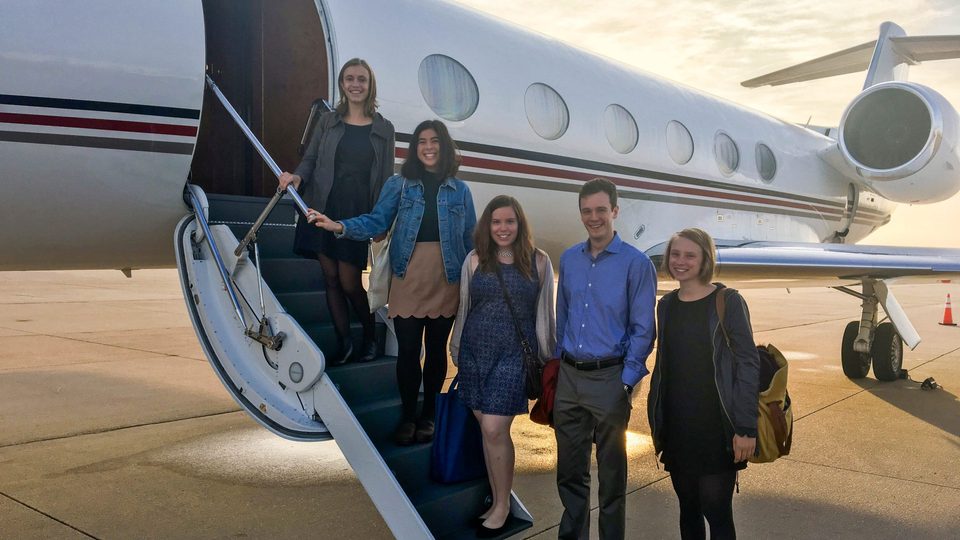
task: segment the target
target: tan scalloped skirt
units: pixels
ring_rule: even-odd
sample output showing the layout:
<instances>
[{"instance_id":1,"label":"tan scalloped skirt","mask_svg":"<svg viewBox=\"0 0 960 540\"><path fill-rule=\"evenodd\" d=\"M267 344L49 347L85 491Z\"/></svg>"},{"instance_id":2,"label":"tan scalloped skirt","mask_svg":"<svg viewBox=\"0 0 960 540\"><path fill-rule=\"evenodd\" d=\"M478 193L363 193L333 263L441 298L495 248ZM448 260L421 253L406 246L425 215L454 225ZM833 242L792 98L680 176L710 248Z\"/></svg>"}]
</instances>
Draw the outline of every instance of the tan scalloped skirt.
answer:
<instances>
[{"instance_id":1,"label":"tan scalloped skirt","mask_svg":"<svg viewBox=\"0 0 960 540\"><path fill-rule=\"evenodd\" d=\"M455 316L459 305L459 283L447 283L441 251L440 242L416 242L404 279L393 276L388 300L389 305L388 314L389 318L398 317L438 318Z\"/></svg>"}]
</instances>

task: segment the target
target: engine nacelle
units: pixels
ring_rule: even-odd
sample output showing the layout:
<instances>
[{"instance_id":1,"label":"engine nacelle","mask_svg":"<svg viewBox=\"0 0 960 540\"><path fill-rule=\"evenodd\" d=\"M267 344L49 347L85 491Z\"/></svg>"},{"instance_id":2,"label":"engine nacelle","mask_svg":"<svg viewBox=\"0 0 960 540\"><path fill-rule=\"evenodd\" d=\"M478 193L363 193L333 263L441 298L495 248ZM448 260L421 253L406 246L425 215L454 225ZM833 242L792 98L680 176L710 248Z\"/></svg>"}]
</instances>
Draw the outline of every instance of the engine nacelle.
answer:
<instances>
[{"instance_id":1,"label":"engine nacelle","mask_svg":"<svg viewBox=\"0 0 960 540\"><path fill-rule=\"evenodd\" d=\"M839 149L847 163L867 186L889 200L904 203L930 203L948 199L960 190L960 158L958 154L958 134L960 123L957 112L943 96L930 88L910 82L895 81L878 84L867 89L854 99L844 112L839 128Z\"/></svg>"}]
</instances>

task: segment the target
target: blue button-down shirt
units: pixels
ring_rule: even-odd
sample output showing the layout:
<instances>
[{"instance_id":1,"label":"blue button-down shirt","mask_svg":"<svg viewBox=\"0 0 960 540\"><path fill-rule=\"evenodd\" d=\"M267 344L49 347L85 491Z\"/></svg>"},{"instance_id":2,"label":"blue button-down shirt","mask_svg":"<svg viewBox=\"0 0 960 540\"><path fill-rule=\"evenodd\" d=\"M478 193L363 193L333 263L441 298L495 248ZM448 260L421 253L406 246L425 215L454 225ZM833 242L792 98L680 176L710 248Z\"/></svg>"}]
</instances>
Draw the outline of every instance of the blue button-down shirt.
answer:
<instances>
[{"instance_id":1,"label":"blue button-down shirt","mask_svg":"<svg viewBox=\"0 0 960 540\"><path fill-rule=\"evenodd\" d=\"M635 386L648 372L644 362L652 350L655 336L656 271L650 259L636 248L623 242L616 232L611 243L595 258L590 254L589 241L571 247L561 256L557 311L557 357L563 352L579 360L600 359L619 356L624 356L623 383Z\"/></svg>"}]
</instances>

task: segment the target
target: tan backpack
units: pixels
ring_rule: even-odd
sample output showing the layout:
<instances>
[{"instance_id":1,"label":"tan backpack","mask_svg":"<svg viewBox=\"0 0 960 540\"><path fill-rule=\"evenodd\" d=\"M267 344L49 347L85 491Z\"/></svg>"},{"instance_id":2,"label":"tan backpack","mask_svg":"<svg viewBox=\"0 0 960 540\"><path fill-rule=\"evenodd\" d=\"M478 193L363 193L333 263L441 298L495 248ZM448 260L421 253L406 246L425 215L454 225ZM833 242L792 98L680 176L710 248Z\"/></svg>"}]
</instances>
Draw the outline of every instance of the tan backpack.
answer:
<instances>
[{"instance_id":1,"label":"tan backpack","mask_svg":"<svg viewBox=\"0 0 960 540\"><path fill-rule=\"evenodd\" d=\"M753 463L764 463L771 462L784 455L789 455L792 442L793 414L790 397L787 390L788 372L788 363L783 354L772 344L757 346L760 361L759 370L759 392L757 430L757 452L748 460ZM724 324L725 300L729 290L725 288L716 295L717 311L721 329L728 347L732 346Z\"/></svg>"}]
</instances>

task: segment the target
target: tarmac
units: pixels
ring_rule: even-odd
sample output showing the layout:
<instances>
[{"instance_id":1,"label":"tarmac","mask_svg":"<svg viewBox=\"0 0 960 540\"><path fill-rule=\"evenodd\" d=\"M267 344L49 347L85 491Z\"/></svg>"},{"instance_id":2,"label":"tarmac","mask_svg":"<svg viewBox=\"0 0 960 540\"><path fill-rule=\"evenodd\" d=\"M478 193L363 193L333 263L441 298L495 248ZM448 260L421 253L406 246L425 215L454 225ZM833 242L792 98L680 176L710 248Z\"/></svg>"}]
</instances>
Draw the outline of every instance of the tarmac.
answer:
<instances>
[{"instance_id":1,"label":"tarmac","mask_svg":"<svg viewBox=\"0 0 960 540\"><path fill-rule=\"evenodd\" d=\"M0 539L77 538L391 538L390 533L334 442L294 443L275 437L241 412L208 365L187 317L175 270L135 271L132 280L115 271L0 273ZM873 376L854 382L843 376L839 361L840 340L847 321L859 318L859 300L826 288L745 290L758 342L774 342L790 360L790 388L796 416L792 453L772 464L752 465L740 475L740 491L734 497L735 517L740 538L838 538L901 539L960 537L960 347L960 328L939 325L947 292L960 299L957 284L893 286L924 340L915 351L905 351L904 365L912 379L880 384ZM636 393L629 434L628 538L678 538L678 506L667 474L656 464L646 423L646 380ZM556 451L552 431L519 416L512 429L517 450L516 493L535 517L535 526L516 538L555 538L562 510L554 484ZM933 376L942 389L921 390L919 381ZM597 537L595 487L592 538Z\"/></svg>"}]
</instances>

